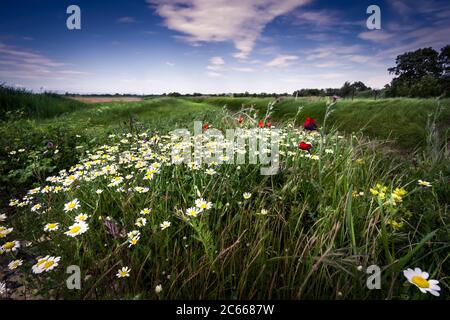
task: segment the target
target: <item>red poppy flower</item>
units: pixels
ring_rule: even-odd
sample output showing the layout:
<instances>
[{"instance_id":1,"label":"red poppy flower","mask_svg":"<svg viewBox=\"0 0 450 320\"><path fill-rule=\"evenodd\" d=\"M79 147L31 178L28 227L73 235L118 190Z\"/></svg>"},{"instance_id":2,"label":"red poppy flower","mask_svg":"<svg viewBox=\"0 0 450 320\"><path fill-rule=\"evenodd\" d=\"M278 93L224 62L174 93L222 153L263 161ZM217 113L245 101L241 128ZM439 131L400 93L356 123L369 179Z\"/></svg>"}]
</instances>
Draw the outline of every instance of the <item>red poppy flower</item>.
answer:
<instances>
[{"instance_id":1,"label":"red poppy flower","mask_svg":"<svg viewBox=\"0 0 450 320\"><path fill-rule=\"evenodd\" d=\"M244 122L244 119L241 115L238 119L238 123L241 124Z\"/></svg>"},{"instance_id":2,"label":"red poppy flower","mask_svg":"<svg viewBox=\"0 0 450 320\"><path fill-rule=\"evenodd\" d=\"M299 149L303 150L308 151L312 148L312 145L308 143L306 143L303 141L301 141L298 146L299 148Z\"/></svg>"},{"instance_id":3,"label":"red poppy flower","mask_svg":"<svg viewBox=\"0 0 450 320\"><path fill-rule=\"evenodd\" d=\"M206 122L203 126L203 130L205 130L205 131L209 129L209 124L207 123Z\"/></svg>"},{"instance_id":4,"label":"red poppy flower","mask_svg":"<svg viewBox=\"0 0 450 320\"><path fill-rule=\"evenodd\" d=\"M310 117L307 117L304 124L304 128L307 130L317 130L317 127L315 119Z\"/></svg>"},{"instance_id":5,"label":"red poppy flower","mask_svg":"<svg viewBox=\"0 0 450 320\"><path fill-rule=\"evenodd\" d=\"M271 127L271 123L269 120L266 124L266 125L269 129Z\"/></svg>"},{"instance_id":6,"label":"red poppy flower","mask_svg":"<svg viewBox=\"0 0 450 320\"><path fill-rule=\"evenodd\" d=\"M264 121L262 120L261 119L258 123L258 125L260 128L264 128Z\"/></svg>"}]
</instances>

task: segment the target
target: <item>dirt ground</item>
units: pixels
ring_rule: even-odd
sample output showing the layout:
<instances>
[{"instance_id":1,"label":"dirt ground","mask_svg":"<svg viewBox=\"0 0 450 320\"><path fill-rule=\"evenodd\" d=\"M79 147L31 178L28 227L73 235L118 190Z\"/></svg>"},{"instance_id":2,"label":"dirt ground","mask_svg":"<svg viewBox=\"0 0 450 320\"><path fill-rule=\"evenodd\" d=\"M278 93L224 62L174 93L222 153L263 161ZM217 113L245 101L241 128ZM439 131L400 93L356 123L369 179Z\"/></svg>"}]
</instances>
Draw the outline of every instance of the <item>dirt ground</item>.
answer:
<instances>
[{"instance_id":1,"label":"dirt ground","mask_svg":"<svg viewBox=\"0 0 450 320\"><path fill-rule=\"evenodd\" d=\"M127 102L142 101L143 99L139 97L101 97L78 96L74 97L70 98L83 102L88 103L96 103L115 102L120 102L118 101Z\"/></svg>"}]
</instances>

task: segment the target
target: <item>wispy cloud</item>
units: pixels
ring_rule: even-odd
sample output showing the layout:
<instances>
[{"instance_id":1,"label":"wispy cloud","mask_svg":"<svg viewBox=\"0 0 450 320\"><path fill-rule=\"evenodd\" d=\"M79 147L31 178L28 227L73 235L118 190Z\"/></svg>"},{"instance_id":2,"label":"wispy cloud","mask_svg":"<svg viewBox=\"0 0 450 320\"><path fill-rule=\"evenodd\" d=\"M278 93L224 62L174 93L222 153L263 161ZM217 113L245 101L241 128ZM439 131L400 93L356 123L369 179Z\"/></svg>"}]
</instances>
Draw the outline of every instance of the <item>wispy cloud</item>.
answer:
<instances>
[{"instance_id":1,"label":"wispy cloud","mask_svg":"<svg viewBox=\"0 0 450 320\"><path fill-rule=\"evenodd\" d=\"M223 58L219 56L214 56L216 57L213 57L209 60L209 64L207 65L207 69L214 72L214 73L218 73L219 71L223 71L224 69L225 62Z\"/></svg>"},{"instance_id":2,"label":"wispy cloud","mask_svg":"<svg viewBox=\"0 0 450 320\"><path fill-rule=\"evenodd\" d=\"M395 35L382 30L373 30L371 31L367 31L359 33L358 36L360 39L373 41L374 42L383 42L393 37Z\"/></svg>"},{"instance_id":3,"label":"wispy cloud","mask_svg":"<svg viewBox=\"0 0 450 320\"><path fill-rule=\"evenodd\" d=\"M233 67L232 69L233 71L242 72L246 72L250 73L251 72L255 72L256 70L256 69L248 67Z\"/></svg>"},{"instance_id":4,"label":"wispy cloud","mask_svg":"<svg viewBox=\"0 0 450 320\"><path fill-rule=\"evenodd\" d=\"M164 23L168 28L182 33L185 35L183 39L191 43L206 42L218 42L229 41L233 42L237 51L233 56L243 59L247 58L253 49L265 26L277 17L289 13L294 9L306 3L310 2L310 0L247 0L243 1L239 0L146 0L149 4L155 7L157 13L164 18Z\"/></svg>"},{"instance_id":5,"label":"wispy cloud","mask_svg":"<svg viewBox=\"0 0 450 320\"><path fill-rule=\"evenodd\" d=\"M322 45L312 49L306 51L306 61L314 61L319 60L330 57L341 57L345 55L351 55L360 53L363 51L363 47L357 44L353 45L345 45L338 43Z\"/></svg>"},{"instance_id":6,"label":"wispy cloud","mask_svg":"<svg viewBox=\"0 0 450 320\"><path fill-rule=\"evenodd\" d=\"M225 63L224 59L223 58L219 56L215 56L210 59L210 64L213 65L224 65Z\"/></svg>"},{"instance_id":7,"label":"wispy cloud","mask_svg":"<svg viewBox=\"0 0 450 320\"><path fill-rule=\"evenodd\" d=\"M134 17L128 16L124 16L117 19L118 24L119 23L136 23L137 21Z\"/></svg>"},{"instance_id":8,"label":"wispy cloud","mask_svg":"<svg viewBox=\"0 0 450 320\"><path fill-rule=\"evenodd\" d=\"M0 54L1 56L10 58L22 63L29 64L35 64L39 65L43 67L59 67L65 65L54 61L40 54L35 53L28 51L12 46L7 45L0 43Z\"/></svg>"},{"instance_id":9,"label":"wispy cloud","mask_svg":"<svg viewBox=\"0 0 450 320\"><path fill-rule=\"evenodd\" d=\"M330 27L344 23L341 17L341 14L335 11L325 10L318 10L314 11L310 10L298 11L295 16L297 24L312 24L316 26L323 27Z\"/></svg>"},{"instance_id":10,"label":"wispy cloud","mask_svg":"<svg viewBox=\"0 0 450 320\"><path fill-rule=\"evenodd\" d=\"M89 75L90 73L82 71L70 69L68 65L54 60L42 54L31 51L27 49L9 45L0 42L0 74L4 77L10 79L37 79L41 78L54 79L63 79L69 76Z\"/></svg>"},{"instance_id":11,"label":"wispy cloud","mask_svg":"<svg viewBox=\"0 0 450 320\"><path fill-rule=\"evenodd\" d=\"M284 67L288 66L294 62L295 61L299 59L299 57L294 55L280 55L275 58L267 63L266 66L271 67Z\"/></svg>"}]
</instances>

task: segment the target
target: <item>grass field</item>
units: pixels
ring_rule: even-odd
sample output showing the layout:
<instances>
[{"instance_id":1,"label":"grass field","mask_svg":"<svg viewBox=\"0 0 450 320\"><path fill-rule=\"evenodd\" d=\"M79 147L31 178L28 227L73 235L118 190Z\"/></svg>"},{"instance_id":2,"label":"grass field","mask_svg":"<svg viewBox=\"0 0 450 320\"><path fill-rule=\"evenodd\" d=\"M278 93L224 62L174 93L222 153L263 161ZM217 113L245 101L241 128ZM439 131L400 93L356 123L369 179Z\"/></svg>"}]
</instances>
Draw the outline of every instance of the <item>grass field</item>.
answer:
<instances>
[{"instance_id":1,"label":"grass field","mask_svg":"<svg viewBox=\"0 0 450 320\"><path fill-rule=\"evenodd\" d=\"M0 224L0 276L13 288L16 299L26 296L96 299L219 299L437 299L408 283L402 271L418 267L440 282L440 299L449 299L449 242L450 167L448 144L450 101L404 99L339 101L332 106L324 99L302 99L286 98L267 110L271 99L203 98L156 98L140 101L87 104L54 96L38 96L3 91L0 102L3 112L0 134L3 220ZM210 146L225 146L206 135L212 129L241 128L243 138L258 137L271 140L273 130L279 129L280 171L275 175L260 175L261 164L184 164L173 153L183 158L196 141L193 137L186 145L169 132L182 128L193 130L195 120L211 127L202 134L202 155L210 155ZM79 265L82 276L81 290L68 290L66 267ZM369 290L366 285L369 265L380 266L381 289ZM301 129L306 115L317 118L319 132L307 132ZM260 119L272 121L273 128L255 129ZM310 153L297 148L301 140L313 145ZM238 149L232 153L248 153L249 149Z\"/></svg>"}]
</instances>

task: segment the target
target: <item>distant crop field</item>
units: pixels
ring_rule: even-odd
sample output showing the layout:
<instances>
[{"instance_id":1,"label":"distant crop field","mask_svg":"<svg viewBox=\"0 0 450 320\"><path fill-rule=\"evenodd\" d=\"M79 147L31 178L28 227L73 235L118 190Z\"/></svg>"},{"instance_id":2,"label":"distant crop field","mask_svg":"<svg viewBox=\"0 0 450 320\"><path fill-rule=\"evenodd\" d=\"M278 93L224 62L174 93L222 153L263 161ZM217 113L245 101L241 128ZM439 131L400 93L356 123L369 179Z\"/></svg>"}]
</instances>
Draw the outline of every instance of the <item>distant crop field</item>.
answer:
<instances>
[{"instance_id":1,"label":"distant crop field","mask_svg":"<svg viewBox=\"0 0 450 320\"><path fill-rule=\"evenodd\" d=\"M99 97L95 96L97 97L84 96L86 97L81 96L78 96L74 97L70 97L73 99L81 102L90 103L96 103L117 102L132 102L141 101L144 99L137 97Z\"/></svg>"}]
</instances>

